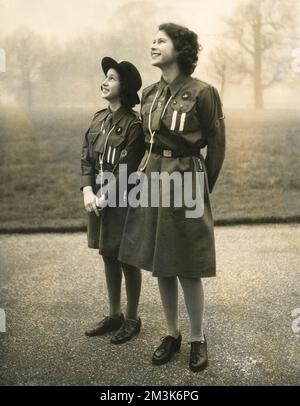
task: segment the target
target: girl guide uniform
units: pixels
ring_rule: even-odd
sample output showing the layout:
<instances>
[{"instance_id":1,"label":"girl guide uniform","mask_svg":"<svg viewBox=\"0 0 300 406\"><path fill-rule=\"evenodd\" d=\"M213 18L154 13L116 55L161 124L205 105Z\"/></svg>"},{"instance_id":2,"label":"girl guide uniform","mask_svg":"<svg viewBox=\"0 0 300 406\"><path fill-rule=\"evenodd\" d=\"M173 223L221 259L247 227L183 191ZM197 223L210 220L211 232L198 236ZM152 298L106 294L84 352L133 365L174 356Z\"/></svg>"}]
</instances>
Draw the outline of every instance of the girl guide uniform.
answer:
<instances>
[{"instance_id":1,"label":"girl guide uniform","mask_svg":"<svg viewBox=\"0 0 300 406\"><path fill-rule=\"evenodd\" d=\"M81 178L81 190L86 186L92 186L96 195L101 185L96 183L97 177L103 171L107 171L113 173L116 179L116 191L119 190L118 182L119 176L119 164L127 164L127 174L128 176L137 169L138 165L142 158L145 150L144 139L141 122L137 114L132 110L128 110L122 107L112 114L109 108L101 110L96 113L88 130L85 135L82 149L81 162L82 175ZM99 217L93 212L87 213L87 229L88 247L98 249L100 254L117 258L127 211L127 207L118 207L119 197L117 193L116 200L116 207L105 207L101 212Z\"/></svg>"},{"instance_id":2,"label":"girl guide uniform","mask_svg":"<svg viewBox=\"0 0 300 406\"><path fill-rule=\"evenodd\" d=\"M169 86L163 79L143 90L141 106L141 114L148 156L143 169L149 181L151 174L165 172L169 174L191 172L193 177L192 191L195 196L196 182L202 177L204 184L203 209L199 217L189 219L186 215L187 208L184 204L178 207L174 204L169 207L145 207L129 208L120 249L119 259L124 262L152 272L155 277L181 276L186 277L211 277L216 275L215 245L212 214L209 195L213 190L223 162L225 153L225 128L221 102L217 90L209 84L181 73ZM207 148L206 159L202 156L201 149ZM171 202L175 191L171 184Z\"/></svg>"}]
</instances>

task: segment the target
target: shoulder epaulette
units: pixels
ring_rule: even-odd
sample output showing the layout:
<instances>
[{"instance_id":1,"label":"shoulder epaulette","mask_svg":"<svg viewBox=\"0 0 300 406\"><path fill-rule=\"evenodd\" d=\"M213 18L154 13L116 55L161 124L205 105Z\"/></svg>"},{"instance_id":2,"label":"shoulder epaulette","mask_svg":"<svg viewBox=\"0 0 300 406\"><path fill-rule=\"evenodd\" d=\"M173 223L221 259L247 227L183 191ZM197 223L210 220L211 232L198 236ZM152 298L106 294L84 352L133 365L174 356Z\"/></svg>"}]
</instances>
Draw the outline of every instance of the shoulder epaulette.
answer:
<instances>
[{"instance_id":1,"label":"shoulder epaulette","mask_svg":"<svg viewBox=\"0 0 300 406\"><path fill-rule=\"evenodd\" d=\"M108 109L104 108L98 111L94 114L94 117L98 116L99 114L107 110Z\"/></svg>"},{"instance_id":2,"label":"shoulder epaulette","mask_svg":"<svg viewBox=\"0 0 300 406\"><path fill-rule=\"evenodd\" d=\"M204 81L200 80L196 78L193 78L195 84L196 84L199 91L200 93L203 89L210 88L212 87L212 85Z\"/></svg>"},{"instance_id":3,"label":"shoulder epaulette","mask_svg":"<svg viewBox=\"0 0 300 406\"><path fill-rule=\"evenodd\" d=\"M153 89L154 88L160 83L158 82L155 83L143 89L142 93L143 97L144 97L152 91Z\"/></svg>"}]
</instances>

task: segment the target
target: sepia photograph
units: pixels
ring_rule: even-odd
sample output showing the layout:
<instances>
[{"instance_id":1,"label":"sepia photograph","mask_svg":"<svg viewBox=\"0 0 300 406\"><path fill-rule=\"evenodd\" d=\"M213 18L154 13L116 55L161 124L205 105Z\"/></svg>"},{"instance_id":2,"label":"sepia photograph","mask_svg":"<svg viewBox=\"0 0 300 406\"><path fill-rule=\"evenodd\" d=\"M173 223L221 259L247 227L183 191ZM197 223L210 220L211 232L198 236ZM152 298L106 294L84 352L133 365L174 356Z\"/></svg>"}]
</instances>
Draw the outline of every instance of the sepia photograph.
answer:
<instances>
[{"instance_id":1,"label":"sepia photograph","mask_svg":"<svg viewBox=\"0 0 300 406\"><path fill-rule=\"evenodd\" d=\"M133 403L137 400L201 400L203 387L298 387L300 381L300 0L0 0L0 332L0 387L95 387L98 400L117 400Z\"/></svg>"}]
</instances>

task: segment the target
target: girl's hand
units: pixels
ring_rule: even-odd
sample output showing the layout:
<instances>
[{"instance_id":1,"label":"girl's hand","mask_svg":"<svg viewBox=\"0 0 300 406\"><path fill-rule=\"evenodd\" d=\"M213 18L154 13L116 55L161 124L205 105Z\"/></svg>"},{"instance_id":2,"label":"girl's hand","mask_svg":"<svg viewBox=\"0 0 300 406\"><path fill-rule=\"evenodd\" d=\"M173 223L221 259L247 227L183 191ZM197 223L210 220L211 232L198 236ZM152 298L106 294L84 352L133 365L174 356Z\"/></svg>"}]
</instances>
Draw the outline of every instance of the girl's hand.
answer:
<instances>
[{"instance_id":1,"label":"girl's hand","mask_svg":"<svg viewBox=\"0 0 300 406\"><path fill-rule=\"evenodd\" d=\"M94 194L91 186L87 186L83 188L83 191L84 203L85 209L89 212L90 212L94 211L97 216L99 216L98 210L96 204L96 195Z\"/></svg>"}]
</instances>

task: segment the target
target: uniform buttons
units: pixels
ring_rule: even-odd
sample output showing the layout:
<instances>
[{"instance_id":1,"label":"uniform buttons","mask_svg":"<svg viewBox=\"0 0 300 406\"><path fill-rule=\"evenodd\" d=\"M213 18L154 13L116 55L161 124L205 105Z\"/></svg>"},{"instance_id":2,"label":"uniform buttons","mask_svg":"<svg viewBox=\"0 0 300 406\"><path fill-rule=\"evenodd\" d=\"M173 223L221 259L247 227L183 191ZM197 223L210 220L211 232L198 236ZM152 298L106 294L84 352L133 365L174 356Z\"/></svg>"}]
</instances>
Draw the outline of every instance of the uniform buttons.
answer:
<instances>
[{"instance_id":1,"label":"uniform buttons","mask_svg":"<svg viewBox=\"0 0 300 406\"><path fill-rule=\"evenodd\" d=\"M173 102L173 105L176 105L177 103L177 101L175 99Z\"/></svg>"},{"instance_id":2,"label":"uniform buttons","mask_svg":"<svg viewBox=\"0 0 300 406\"><path fill-rule=\"evenodd\" d=\"M190 95L191 95L190 92L186 92L182 95L182 99L185 100L189 99Z\"/></svg>"}]
</instances>

